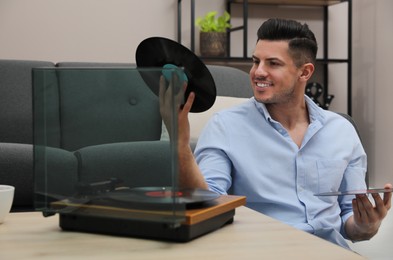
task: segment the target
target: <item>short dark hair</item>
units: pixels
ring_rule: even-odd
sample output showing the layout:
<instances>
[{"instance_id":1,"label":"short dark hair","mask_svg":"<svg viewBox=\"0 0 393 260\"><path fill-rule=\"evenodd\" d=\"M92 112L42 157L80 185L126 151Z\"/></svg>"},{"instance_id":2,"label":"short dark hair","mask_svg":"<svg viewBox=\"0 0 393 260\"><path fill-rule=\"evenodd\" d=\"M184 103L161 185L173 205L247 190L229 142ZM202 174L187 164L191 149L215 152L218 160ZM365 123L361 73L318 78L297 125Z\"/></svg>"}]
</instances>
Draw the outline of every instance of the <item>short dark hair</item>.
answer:
<instances>
[{"instance_id":1,"label":"short dark hair","mask_svg":"<svg viewBox=\"0 0 393 260\"><path fill-rule=\"evenodd\" d=\"M288 41L289 47L289 52L298 67L308 62L315 64L317 52L318 48L316 39L314 34L309 28L307 24L302 24L296 21L292 20L283 19L275 18L271 18L266 21L262 24L258 30L257 34L258 40L266 40L279 41L281 40Z\"/></svg>"}]
</instances>

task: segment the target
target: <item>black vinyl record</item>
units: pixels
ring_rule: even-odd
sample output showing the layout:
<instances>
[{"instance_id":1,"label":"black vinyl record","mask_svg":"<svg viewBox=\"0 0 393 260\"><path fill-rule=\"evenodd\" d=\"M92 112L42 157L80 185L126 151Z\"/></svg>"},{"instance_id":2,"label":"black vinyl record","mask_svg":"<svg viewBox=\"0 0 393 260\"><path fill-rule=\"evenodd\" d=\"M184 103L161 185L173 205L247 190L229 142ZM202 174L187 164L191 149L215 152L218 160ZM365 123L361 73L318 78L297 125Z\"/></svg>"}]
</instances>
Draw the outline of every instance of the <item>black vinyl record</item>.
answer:
<instances>
[{"instance_id":1,"label":"black vinyl record","mask_svg":"<svg viewBox=\"0 0 393 260\"><path fill-rule=\"evenodd\" d=\"M190 112L202 112L207 110L214 104L216 97L216 89L214 80L208 69L202 61L191 51L182 45L172 40L160 37L152 37L144 40L138 45L136 52L136 59L137 67L144 68L163 67L166 65L175 65L183 70L188 80L188 86L185 95L185 100L186 100L191 91L195 93L195 99ZM156 95L158 95L160 73L155 74L153 77L147 73L141 73L143 79Z\"/></svg>"},{"instance_id":2,"label":"black vinyl record","mask_svg":"<svg viewBox=\"0 0 393 260\"><path fill-rule=\"evenodd\" d=\"M189 205L202 203L217 199L220 195L214 192L208 190L200 189L186 189L175 191L170 187L136 187L138 188L133 188L122 191L118 191L109 193L108 196L112 200L120 202L138 203L155 204L174 204L172 203Z\"/></svg>"}]
</instances>

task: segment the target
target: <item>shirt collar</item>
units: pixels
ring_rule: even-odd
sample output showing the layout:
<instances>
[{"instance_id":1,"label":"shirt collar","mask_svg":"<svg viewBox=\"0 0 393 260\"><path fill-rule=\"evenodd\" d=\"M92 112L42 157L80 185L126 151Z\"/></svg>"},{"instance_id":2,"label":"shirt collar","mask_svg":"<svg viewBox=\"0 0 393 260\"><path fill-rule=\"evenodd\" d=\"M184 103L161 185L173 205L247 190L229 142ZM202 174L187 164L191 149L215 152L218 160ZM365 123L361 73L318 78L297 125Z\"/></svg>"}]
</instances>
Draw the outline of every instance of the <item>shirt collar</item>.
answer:
<instances>
[{"instance_id":1,"label":"shirt collar","mask_svg":"<svg viewBox=\"0 0 393 260\"><path fill-rule=\"evenodd\" d=\"M311 122L318 120L319 121L322 123L325 121L325 116L323 112L323 109L316 104L313 100L306 95L305 94L305 99L308 109L310 121Z\"/></svg>"},{"instance_id":2,"label":"shirt collar","mask_svg":"<svg viewBox=\"0 0 393 260\"><path fill-rule=\"evenodd\" d=\"M305 101L308 108L309 115L310 121L311 123L317 120L322 122L325 120L325 116L322 112L322 108L321 108L313 101L306 95L305 96ZM272 119L264 103L258 102L253 96L253 101L256 107L259 111L265 118L267 121L271 121Z\"/></svg>"}]
</instances>

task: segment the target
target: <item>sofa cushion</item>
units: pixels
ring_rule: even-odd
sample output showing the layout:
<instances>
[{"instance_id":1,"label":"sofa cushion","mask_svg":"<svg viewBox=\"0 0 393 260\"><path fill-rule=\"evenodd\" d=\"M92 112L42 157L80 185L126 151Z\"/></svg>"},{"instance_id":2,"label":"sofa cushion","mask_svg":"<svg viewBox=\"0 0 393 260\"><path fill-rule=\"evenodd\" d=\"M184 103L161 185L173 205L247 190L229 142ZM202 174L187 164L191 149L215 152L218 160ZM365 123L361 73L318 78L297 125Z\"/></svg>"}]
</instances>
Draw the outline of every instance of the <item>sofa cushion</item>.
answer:
<instances>
[{"instance_id":1,"label":"sofa cushion","mask_svg":"<svg viewBox=\"0 0 393 260\"><path fill-rule=\"evenodd\" d=\"M171 149L170 142L166 141L144 141L140 142L129 142L99 145L82 148L75 152L79 162L79 180L84 183L88 183L102 181L112 178L116 178L123 181L125 186L132 187L159 186L159 187L172 185L172 172L173 164L171 161Z\"/></svg>"},{"instance_id":2,"label":"sofa cushion","mask_svg":"<svg viewBox=\"0 0 393 260\"><path fill-rule=\"evenodd\" d=\"M243 98L249 98L253 96L253 93L250 82L249 74L239 69L233 67L213 65L206 65L212 75L216 86L217 92L217 96L221 96Z\"/></svg>"},{"instance_id":3,"label":"sofa cushion","mask_svg":"<svg viewBox=\"0 0 393 260\"><path fill-rule=\"evenodd\" d=\"M61 140L62 148L73 151L87 146L118 142L152 140L159 140L161 132L161 117L159 111L158 98L143 81L138 71L126 69L109 69L70 69L58 71L60 95Z\"/></svg>"},{"instance_id":4,"label":"sofa cushion","mask_svg":"<svg viewBox=\"0 0 393 260\"><path fill-rule=\"evenodd\" d=\"M39 194L48 194L48 196L58 199L62 199L62 197L66 197L75 194L78 180L78 162L76 157L73 152L70 152L63 149L50 147L36 146L34 148L34 168L35 192Z\"/></svg>"},{"instance_id":5,"label":"sofa cushion","mask_svg":"<svg viewBox=\"0 0 393 260\"><path fill-rule=\"evenodd\" d=\"M43 61L8 60L0 60L0 114L0 142L11 143L17 143L32 144L33 142L32 97L32 68L37 67L54 67L54 63Z\"/></svg>"},{"instance_id":6,"label":"sofa cushion","mask_svg":"<svg viewBox=\"0 0 393 260\"><path fill-rule=\"evenodd\" d=\"M204 112L200 113L191 113L189 114L191 145L195 145L201 132L206 124L215 113L221 110L240 104L244 102L250 98L225 97L221 96L217 96L216 100L213 106L208 110Z\"/></svg>"},{"instance_id":7,"label":"sofa cushion","mask_svg":"<svg viewBox=\"0 0 393 260\"><path fill-rule=\"evenodd\" d=\"M60 147L61 145L60 117L59 110L59 93L57 76L54 68L46 69L48 68L33 68L33 102L34 106L33 110L34 128L34 144L39 145L55 147Z\"/></svg>"}]
</instances>

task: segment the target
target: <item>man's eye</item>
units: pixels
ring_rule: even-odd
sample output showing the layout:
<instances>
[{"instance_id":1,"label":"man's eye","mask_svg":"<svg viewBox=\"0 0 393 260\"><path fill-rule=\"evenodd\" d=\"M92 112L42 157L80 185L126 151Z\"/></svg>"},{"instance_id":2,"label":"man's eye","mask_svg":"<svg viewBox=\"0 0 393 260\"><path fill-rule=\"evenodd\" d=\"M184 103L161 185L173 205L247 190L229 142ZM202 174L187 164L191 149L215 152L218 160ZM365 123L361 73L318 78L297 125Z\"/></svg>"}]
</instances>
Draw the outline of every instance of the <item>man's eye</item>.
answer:
<instances>
[{"instance_id":1,"label":"man's eye","mask_svg":"<svg viewBox=\"0 0 393 260\"><path fill-rule=\"evenodd\" d=\"M277 62L271 61L268 63L272 66L277 66L280 64Z\"/></svg>"},{"instance_id":2,"label":"man's eye","mask_svg":"<svg viewBox=\"0 0 393 260\"><path fill-rule=\"evenodd\" d=\"M255 64L259 64L261 62L258 60L253 59L255 60L251 61Z\"/></svg>"}]
</instances>

